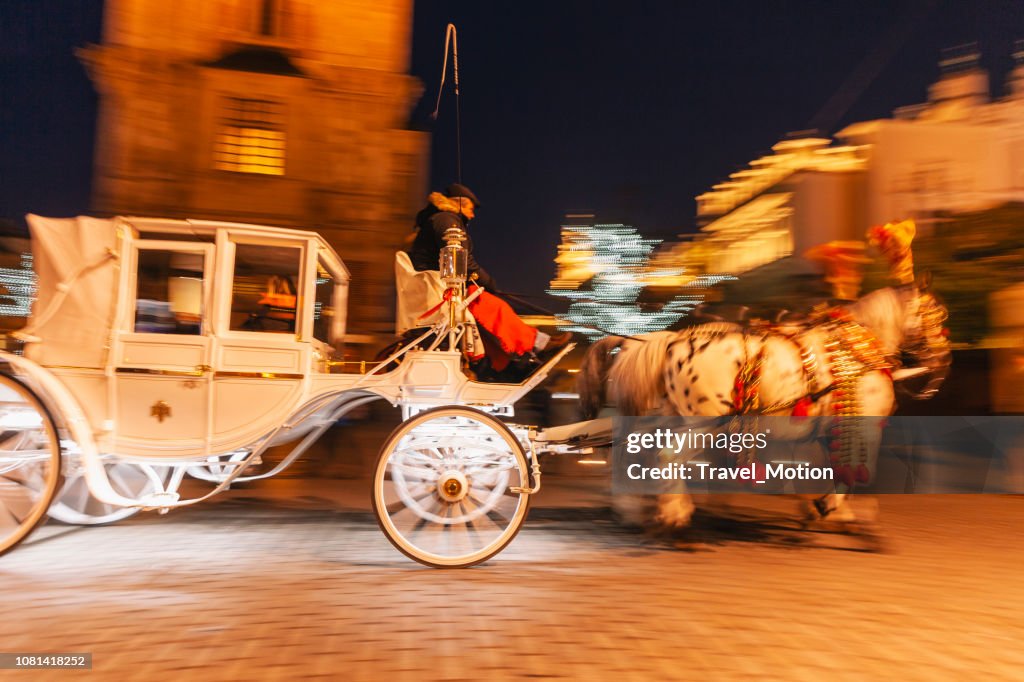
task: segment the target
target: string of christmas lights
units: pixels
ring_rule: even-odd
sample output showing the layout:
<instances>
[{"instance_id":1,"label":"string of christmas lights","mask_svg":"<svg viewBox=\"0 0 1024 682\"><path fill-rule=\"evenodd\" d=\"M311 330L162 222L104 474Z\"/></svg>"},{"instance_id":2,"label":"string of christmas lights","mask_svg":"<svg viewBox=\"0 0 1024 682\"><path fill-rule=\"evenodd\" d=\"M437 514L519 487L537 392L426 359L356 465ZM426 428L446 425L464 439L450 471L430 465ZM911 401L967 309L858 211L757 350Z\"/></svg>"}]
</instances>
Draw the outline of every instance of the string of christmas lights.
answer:
<instances>
[{"instance_id":1,"label":"string of christmas lights","mask_svg":"<svg viewBox=\"0 0 1024 682\"><path fill-rule=\"evenodd\" d=\"M663 240L643 238L635 228L621 224L563 225L562 238L555 261L558 267L547 293L571 301L566 318L580 326L570 326L566 328L594 339L604 334L590 327L598 327L617 334L634 335L665 329L685 316L704 300L703 290L734 277L722 275L687 275L685 266L661 262L656 266L651 263L652 254ZM663 287L667 285L683 290L661 305L643 305L637 301L646 287Z\"/></svg>"},{"instance_id":2,"label":"string of christmas lights","mask_svg":"<svg viewBox=\"0 0 1024 682\"><path fill-rule=\"evenodd\" d=\"M20 259L20 268L0 267L0 316L25 317L30 316L31 306L36 294L36 276L33 267L31 253L22 253Z\"/></svg>"}]
</instances>

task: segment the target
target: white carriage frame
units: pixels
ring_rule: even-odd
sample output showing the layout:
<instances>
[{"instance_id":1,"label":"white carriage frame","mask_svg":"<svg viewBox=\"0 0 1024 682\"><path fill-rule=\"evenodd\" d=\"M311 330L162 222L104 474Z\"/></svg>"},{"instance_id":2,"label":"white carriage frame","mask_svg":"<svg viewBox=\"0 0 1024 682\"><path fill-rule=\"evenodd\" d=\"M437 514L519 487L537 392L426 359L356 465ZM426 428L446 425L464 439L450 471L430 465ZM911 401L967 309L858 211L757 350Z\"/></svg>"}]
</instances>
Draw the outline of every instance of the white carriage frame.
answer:
<instances>
[{"instance_id":1,"label":"white carriage frame","mask_svg":"<svg viewBox=\"0 0 1024 682\"><path fill-rule=\"evenodd\" d=\"M511 417L514 403L543 380L549 370L573 348L570 343L519 385L473 382L462 372L462 353L437 349L446 338L451 349L464 330L460 321L468 301L452 300L453 313L364 374L334 374L328 344L313 337L316 274L318 264L346 286L350 276L342 261L326 241L314 232L211 221L116 218L117 306L102 367L79 367L37 362L4 352L0 361L35 389L58 422L65 448L79 458L90 493L101 502L120 507L167 509L201 502L236 481L264 478L280 472L310 447L323 432L353 408L381 398L402 409L404 419L433 406L460 405ZM301 255L294 333L242 331L229 329L236 243L298 248ZM199 335L134 332L137 255L140 248L199 254L204 258L202 327ZM113 490L103 464L113 458L175 468L173 484L135 500ZM161 419L151 414L148 399L164 392L201 399L201 406L189 416L202 422L198 438L193 426L188 439L173 436L177 418ZM230 459L230 471L216 488L196 499L182 500L173 492L187 467L208 462L212 458ZM253 476L240 475L268 446L297 441L289 454L272 471ZM347 287L338 289L333 305L344 313ZM204 235L207 241L186 241L187 236ZM397 358L403 361L392 371L383 371ZM416 348L433 337L426 351ZM241 424L233 429L222 426L224 422Z\"/></svg>"}]
</instances>

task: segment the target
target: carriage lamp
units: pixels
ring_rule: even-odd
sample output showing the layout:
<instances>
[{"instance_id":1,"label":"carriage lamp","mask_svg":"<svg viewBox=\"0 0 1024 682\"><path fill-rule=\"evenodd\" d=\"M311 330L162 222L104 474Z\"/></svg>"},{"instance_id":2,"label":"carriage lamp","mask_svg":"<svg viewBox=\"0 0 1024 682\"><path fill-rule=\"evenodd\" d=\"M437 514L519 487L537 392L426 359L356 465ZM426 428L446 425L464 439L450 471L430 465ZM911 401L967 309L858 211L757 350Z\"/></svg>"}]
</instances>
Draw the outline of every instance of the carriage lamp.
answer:
<instances>
[{"instance_id":1,"label":"carriage lamp","mask_svg":"<svg viewBox=\"0 0 1024 682\"><path fill-rule=\"evenodd\" d=\"M468 253L463 244L466 238L465 232L460 227L451 227L443 234L447 245L442 248L440 258L440 276L446 288L459 288L466 281L468 274Z\"/></svg>"}]
</instances>

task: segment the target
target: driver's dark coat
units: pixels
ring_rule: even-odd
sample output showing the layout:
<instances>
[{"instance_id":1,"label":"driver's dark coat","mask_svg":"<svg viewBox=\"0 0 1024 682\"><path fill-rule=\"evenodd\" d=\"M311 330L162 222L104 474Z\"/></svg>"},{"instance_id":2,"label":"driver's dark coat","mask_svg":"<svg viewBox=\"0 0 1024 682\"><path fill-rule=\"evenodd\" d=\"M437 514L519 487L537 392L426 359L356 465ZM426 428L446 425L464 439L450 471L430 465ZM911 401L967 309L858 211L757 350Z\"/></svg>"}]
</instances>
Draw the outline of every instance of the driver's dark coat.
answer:
<instances>
[{"instance_id":1,"label":"driver's dark coat","mask_svg":"<svg viewBox=\"0 0 1024 682\"><path fill-rule=\"evenodd\" d=\"M475 260L465 218L459 213L439 208L437 204L446 207L443 195L433 193L430 198L431 202L417 215L416 222L417 233L409 252L410 259L416 271L431 270L438 270L441 249L446 245L444 234L450 227L457 226L466 232L467 238L465 243L468 253L468 273L477 275L477 282L486 289L493 292L497 289L494 280Z\"/></svg>"}]
</instances>

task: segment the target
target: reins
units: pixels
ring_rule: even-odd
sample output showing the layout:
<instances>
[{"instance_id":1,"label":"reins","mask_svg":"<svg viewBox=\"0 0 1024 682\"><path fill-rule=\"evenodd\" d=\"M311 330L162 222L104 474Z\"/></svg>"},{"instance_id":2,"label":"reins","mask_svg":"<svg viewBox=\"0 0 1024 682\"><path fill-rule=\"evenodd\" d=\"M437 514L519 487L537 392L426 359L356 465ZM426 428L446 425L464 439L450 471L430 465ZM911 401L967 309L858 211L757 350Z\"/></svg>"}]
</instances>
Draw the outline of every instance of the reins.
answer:
<instances>
[{"instance_id":1,"label":"reins","mask_svg":"<svg viewBox=\"0 0 1024 682\"><path fill-rule=\"evenodd\" d=\"M559 321L571 323L572 325L586 328L601 332L605 335L645 343L649 341L640 337L617 333L606 330L598 326L579 322L563 318L560 314L538 305L529 302L519 297L523 294L513 294L504 291L498 292L501 296L516 302L537 312L553 317Z\"/></svg>"}]
</instances>

